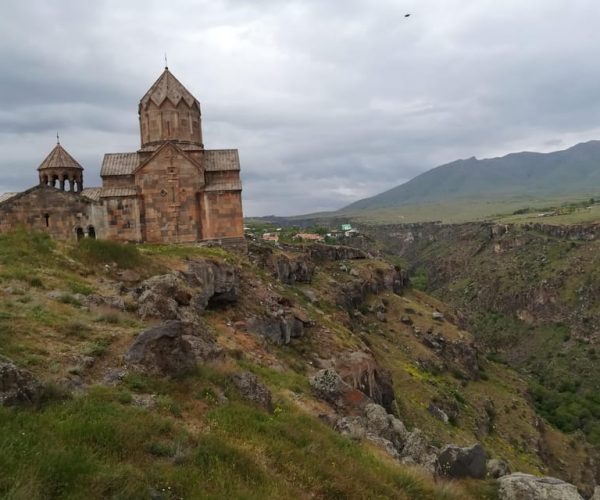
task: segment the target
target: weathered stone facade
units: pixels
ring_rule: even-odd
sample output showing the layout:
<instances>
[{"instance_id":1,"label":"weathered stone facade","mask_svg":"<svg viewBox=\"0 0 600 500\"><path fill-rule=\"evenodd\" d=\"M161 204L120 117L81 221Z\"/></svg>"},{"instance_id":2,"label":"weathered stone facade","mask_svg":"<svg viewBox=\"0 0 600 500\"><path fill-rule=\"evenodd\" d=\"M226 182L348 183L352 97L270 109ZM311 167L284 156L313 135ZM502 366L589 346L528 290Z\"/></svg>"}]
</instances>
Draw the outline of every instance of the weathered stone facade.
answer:
<instances>
[{"instance_id":1,"label":"weathered stone facade","mask_svg":"<svg viewBox=\"0 0 600 500\"><path fill-rule=\"evenodd\" d=\"M39 168L39 185L21 193L0 195L0 233L21 225L47 231L55 238L68 240L88 236L121 241L163 243L189 243L212 240L234 242L243 240L243 220L239 158L237 150L205 150L202 141L200 104L166 68L164 72L140 101L139 108L141 147L137 152L105 154L101 171L102 187L83 188L83 167L58 143Z\"/></svg>"}]
</instances>

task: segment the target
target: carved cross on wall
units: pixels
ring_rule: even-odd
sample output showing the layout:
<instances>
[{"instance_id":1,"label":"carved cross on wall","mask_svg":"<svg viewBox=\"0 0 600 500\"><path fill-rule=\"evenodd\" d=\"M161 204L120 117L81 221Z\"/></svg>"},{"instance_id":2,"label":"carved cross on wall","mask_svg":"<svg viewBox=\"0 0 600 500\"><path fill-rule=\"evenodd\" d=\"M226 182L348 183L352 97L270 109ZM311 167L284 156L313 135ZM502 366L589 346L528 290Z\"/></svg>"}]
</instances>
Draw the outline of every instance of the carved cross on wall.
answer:
<instances>
[{"instance_id":1,"label":"carved cross on wall","mask_svg":"<svg viewBox=\"0 0 600 500\"><path fill-rule=\"evenodd\" d=\"M167 168L168 176L168 183L170 184L171 196L171 200L173 204L177 203L176 192L178 185L178 173L176 168L174 165L174 156L173 152L169 152L167 158L169 161L169 167Z\"/></svg>"}]
</instances>

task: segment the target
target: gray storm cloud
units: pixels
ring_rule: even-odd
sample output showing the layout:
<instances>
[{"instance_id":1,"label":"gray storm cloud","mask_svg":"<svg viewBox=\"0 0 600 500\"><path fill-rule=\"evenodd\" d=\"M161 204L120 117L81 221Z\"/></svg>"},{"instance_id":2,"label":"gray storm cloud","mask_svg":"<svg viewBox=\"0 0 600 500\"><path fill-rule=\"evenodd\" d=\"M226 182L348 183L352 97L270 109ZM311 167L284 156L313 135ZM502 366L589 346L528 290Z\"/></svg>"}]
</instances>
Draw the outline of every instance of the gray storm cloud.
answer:
<instances>
[{"instance_id":1,"label":"gray storm cloud","mask_svg":"<svg viewBox=\"0 0 600 500\"><path fill-rule=\"evenodd\" d=\"M600 44L600 10L592 0L467 1L463 0L295 1L131 1L22 0L5 2L0 20L0 151L0 190L15 191L35 183L35 169L53 145L57 129L63 144L86 168L86 185L99 184L99 165L105 152L132 151L138 147L137 101L162 71L163 53L168 52L170 68L201 102L206 147L239 147L242 164L246 215L290 214L333 209L391 187L441 163L468 156L488 157L523 149L546 151L600 136L600 68L594 63Z\"/></svg>"}]
</instances>

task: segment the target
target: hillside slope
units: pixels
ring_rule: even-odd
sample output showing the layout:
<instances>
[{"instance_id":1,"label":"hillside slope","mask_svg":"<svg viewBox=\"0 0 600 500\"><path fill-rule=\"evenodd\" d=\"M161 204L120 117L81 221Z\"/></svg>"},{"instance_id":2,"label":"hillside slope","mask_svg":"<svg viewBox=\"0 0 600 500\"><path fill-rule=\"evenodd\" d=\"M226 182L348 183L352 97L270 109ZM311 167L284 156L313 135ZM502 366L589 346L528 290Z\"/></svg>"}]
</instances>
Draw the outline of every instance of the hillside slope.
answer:
<instances>
[{"instance_id":1,"label":"hillside slope","mask_svg":"<svg viewBox=\"0 0 600 500\"><path fill-rule=\"evenodd\" d=\"M499 158L478 160L474 158L455 161L430 170L401 185L372 197L357 201L341 209L343 213L419 204L426 204L473 198L479 199L509 197L524 195L543 197L574 195L592 195L600 192L600 140L578 144L566 150L543 154L529 152L515 153Z\"/></svg>"},{"instance_id":2,"label":"hillside slope","mask_svg":"<svg viewBox=\"0 0 600 500\"><path fill-rule=\"evenodd\" d=\"M356 249L318 245L275 248L254 245L248 255L231 254L218 249L171 246L129 246L86 240L74 247L55 244L40 234L18 233L0 236L0 373L0 496L10 498L283 498L373 498L440 499L497 498L495 480L446 480L436 467L440 450L449 443L467 446L479 441L491 457L506 460L513 470L560 476L590 493L594 483L593 452L583 441L576 441L537 418L527 395L527 382L506 366L481 358L453 310L425 294L407 288L405 274L384 260L370 258Z\"/></svg>"}]
</instances>

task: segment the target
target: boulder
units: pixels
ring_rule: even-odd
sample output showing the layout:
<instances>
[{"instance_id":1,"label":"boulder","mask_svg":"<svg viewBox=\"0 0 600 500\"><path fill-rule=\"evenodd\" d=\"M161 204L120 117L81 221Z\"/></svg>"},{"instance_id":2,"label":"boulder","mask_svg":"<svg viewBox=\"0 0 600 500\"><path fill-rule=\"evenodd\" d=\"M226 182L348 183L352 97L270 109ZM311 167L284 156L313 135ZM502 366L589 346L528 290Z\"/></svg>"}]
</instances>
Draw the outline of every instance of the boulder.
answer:
<instances>
[{"instance_id":1,"label":"boulder","mask_svg":"<svg viewBox=\"0 0 600 500\"><path fill-rule=\"evenodd\" d=\"M259 382L258 378L252 372L241 372L243 373L234 374L231 379L243 398L269 411L272 411L272 396L270 391L266 386Z\"/></svg>"},{"instance_id":2,"label":"boulder","mask_svg":"<svg viewBox=\"0 0 600 500\"><path fill-rule=\"evenodd\" d=\"M312 377L310 379L310 384L317 396L331 403L336 403L341 398L342 394L350 388L342 379L336 371L330 367L319 371Z\"/></svg>"},{"instance_id":3,"label":"boulder","mask_svg":"<svg viewBox=\"0 0 600 500\"><path fill-rule=\"evenodd\" d=\"M450 420L449 417L442 409L432 402L429 406L428 410L432 415L446 424L448 424Z\"/></svg>"},{"instance_id":4,"label":"boulder","mask_svg":"<svg viewBox=\"0 0 600 500\"><path fill-rule=\"evenodd\" d=\"M382 437L371 434L367 434L366 439L381 448L393 458L395 459L399 459L400 455L396 446L394 443Z\"/></svg>"},{"instance_id":5,"label":"boulder","mask_svg":"<svg viewBox=\"0 0 600 500\"><path fill-rule=\"evenodd\" d=\"M29 371L18 368L9 358L0 357L0 406L37 405L41 402L44 394L44 387Z\"/></svg>"},{"instance_id":6,"label":"boulder","mask_svg":"<svg viewBox=\"0 0 600 500\"><path fill-rule=\"evenodd\" d=\"M491 459L486 462L487 477L493 479L497 479L504 476L511 474L510 466L504 460L496 459Z\"/></svg>"},{"instance_id":7,"label":"boulder","mask_svg":"<svg viewBox=\"0 0 600 500\"><path fill-rule=\"evenodd\" d=\"M552 477L537 477L529 474L519 473L515 473L498 478L499 488L499 500L583 500L576 487L573 485Z\"/></svg>"},{"instance_id":8,"label":"boulder","mask_svg":"<svg viewBox=\"0 0 600 500\"><path fill-rule=\"evenodd\" d=\"M180 321L168 321L158 326L150 328L140 333L125 355L124 359L127 365L151 374L171 376L179 376L191 371L196 367L196 358L190 344L183 336L190 334L190 326Z\"/></svg>"},{"instance_id":9,"label":"boulder","mask_svg":"<svg viewBox=\"0 0 600 500\"><path fill-rule=\"evenodd\" d=\"M437 464L437 470L440 475L456 478L470 478L481 479L486 476L486 468L487 454L484 448L478 443L470 447L461 448L455 445L447 445L441 452L438 457Z\"/></svg>"},{"instance_id":10,"label":"boulder","mask_svg":"<svg viewBox=\"0 0 600 500\"><path fill-rule=\"evenodd\" d=\"M163 275L156 275L146 280L141 283L139 289L143 291L150 290L155 294L173 299L178 305L189 305L192 294L190 290L182 278L178 273L170 273Z\"/></svg>"},{"instance_id":11,"label":"boulder","mask_svg":"<svg viewBox=\"0 0 600 500\"><path fill-rule=\"evenodd\" d=\"M224 350L211 336L205 335L200 336L196 335L183 335L184 341L188 342L196 361L207 362L215 361L224 357Z\"/></svg>"},{"instance_id":12,"label":"boulder","mask_svg":"<svg viewBox=\"0 0 600 500\"><path fill-rule=\"evenodd\" d=\"M138 315L144 320L151 318L159 318L165 320L173 320L179 317L177 302L172 298L168 296L158 294L151 290L146 290L139 295L138 304Z\"/></svg>"},{"instance_id":13,"label":"boulder","mask_svg":"<svg viewBox=\"0 0 600 500\"><path fill-rule=\"evenodd\" d=\"M402 422L389 413L381 406L373 403L365 404L364 411L364 416L349 416L338 419L335 425L335 430L341 434L355 440L359 440L366 439L380 447L395 459L399 459L401 451L408 434Z\"/></svg>"},{"instance_id":14,"label":"boulder","mask_svg":"<svg viewBox=\"0 0 600 500\"><path fill-rule=\"evenodd\" d=\"M382 406L372 403L366 405L364 412L365 416L367 433L373 435L383 438L393 443L395 447L399 450L403 447L405 442L408 437L408 433L403 423L397 418L390 414Z\"/></svg>"},{"instance_id":15,"label":"boulder","mask_svg":"<svg viewBox=\"0 0 600 500\"><path fill-rule=\"evenodd\" d=\"M421 430L415 427L408 435L401 453L401 462L410 465L420 465L433 474L436 470L436 464L438 449L431 445Z\"/></svg>"},{"instance_id":16,"label":"boulder","mask_svg":"<svg viewBox=\"0 0 600 500\"><path fill-rule=\"evenodd\" d=\"M596 486L592 495L589 500L600 500L600 486Z\"/></svg>"}]
</instances>

